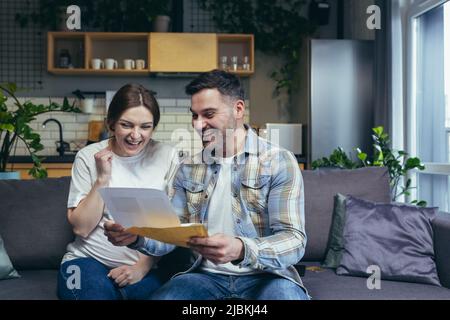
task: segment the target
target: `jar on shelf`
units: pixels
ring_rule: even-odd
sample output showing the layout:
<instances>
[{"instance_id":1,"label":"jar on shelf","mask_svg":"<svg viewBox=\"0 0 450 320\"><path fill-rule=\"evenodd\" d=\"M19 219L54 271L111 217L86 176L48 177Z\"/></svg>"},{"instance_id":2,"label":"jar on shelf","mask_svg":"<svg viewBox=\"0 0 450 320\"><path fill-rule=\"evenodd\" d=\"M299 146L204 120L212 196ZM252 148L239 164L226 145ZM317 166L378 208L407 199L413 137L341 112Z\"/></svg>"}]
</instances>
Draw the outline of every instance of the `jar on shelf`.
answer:
<instances>
[{"instance_id":1,"label":"jar on shelf","mask_svg":"<svg viewBox=\"0 0 450 320\"><path fill-rule=\"evenodd\" d=\"M61 49L60 51L58 63L59 68L69 68L71 64L71 57L69 51L66 49Z\"/></svg>"},{"instance_id":2,"label":"jar on shelf","mask_svg":"<svg viewBox=\"0 0 450 320\"><path fill-rule=\"evenodd\" d=\"M231 70L233 71L237 71L238 69L238 56L232 56L231 61Z\"/></svg>"},{"instance_id":3,"label":"jar on shelf","mask_svg":"<svg viewBox=\"0 0 450 320\"><path fill-rule=\"evenodd\" d=\"M249 71L250 69L249 57L248 56L244 56L243 61L242 69L246 71Z\"/></svg>"},{"instance_id":4,"label":"jar on shelf","mask_svg":"<svg viewBox=\"0 0 450 320\"><path fill-rule=\"evenodd\" d=\"M228 57L226 56L221 56L220 59L220 69L227 71L228 69Z\"/></svg>"}]
</instances>

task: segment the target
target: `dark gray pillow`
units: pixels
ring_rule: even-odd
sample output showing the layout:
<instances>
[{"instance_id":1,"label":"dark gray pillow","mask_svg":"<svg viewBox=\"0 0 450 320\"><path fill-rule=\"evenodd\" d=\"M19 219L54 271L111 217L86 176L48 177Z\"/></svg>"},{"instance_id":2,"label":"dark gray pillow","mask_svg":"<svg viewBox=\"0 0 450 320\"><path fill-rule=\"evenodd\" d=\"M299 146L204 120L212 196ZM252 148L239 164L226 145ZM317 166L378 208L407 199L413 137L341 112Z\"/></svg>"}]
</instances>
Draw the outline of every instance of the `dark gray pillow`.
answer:
<instances>
[{"instance_id":1,"label":"dark gray pillow","mask_svg":"<svg viewBox=\"0 0 450 320\"><path fill-rule=\"evenodd\" d=\"M321 267L327 268L331 268L336 269L340 264L341 259L344 248L343 233L345 224L346 212L346 202L345 204L346 197L341 194L336 194L334 198L334 205L332 222L327 246L327 250L325 259Z\"/></svg>"},{"instance_id":2,"label":"dark gray pillow","mask_svg":"<svg viewBox=\"0 0 450 320\"><path fill-rule=\"evenodd\" d=\"M73 240L72 229L67 218L67 201L70 183L70 177L54 178L30 180L0 180L0 233L3 237L8 254L16 270L47 269L58 269L62 258L66 251L67 244Z\"/></svg>"},{"instance_id":3,"label":"dark gray pillow","mask_svg":"<svg viewBox=\"0 0 450 320\"><path fill-rule=\"evenodd\" d=\"M424 208L403 204L386 204L376 203L348 196L346 200L346 219L343 236L344 242L344 249L340 265L336 271L338 275L348 275L368 277L367 267L374 265L379 266L381 273L381 279L431 284L441 286L438 276L434 257L432 220L438 212L438 208Z\"/></svg>"},{"instance_id":4,"label":"dark gray pillow","mask_svg":"<svg viewBox=\"0 0 450 320\"><path fill-rule=\"evenodd\" d=\"M0 280L2 280L20 277L16 270L15 270L7 253L4 247L3 240L0 234Z\"/></svg>"}]
</instances>

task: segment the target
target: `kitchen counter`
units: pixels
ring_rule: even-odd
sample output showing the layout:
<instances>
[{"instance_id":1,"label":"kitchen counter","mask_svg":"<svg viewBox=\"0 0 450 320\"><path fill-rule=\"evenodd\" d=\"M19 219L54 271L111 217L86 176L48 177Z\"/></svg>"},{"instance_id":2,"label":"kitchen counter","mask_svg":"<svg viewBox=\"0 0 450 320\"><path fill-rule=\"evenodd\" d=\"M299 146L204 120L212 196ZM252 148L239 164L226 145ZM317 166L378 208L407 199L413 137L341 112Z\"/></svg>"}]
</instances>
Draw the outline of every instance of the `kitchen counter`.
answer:
<instances>
[{"instance_id":1,"label":"kitchen counter","mask_svg":"<svg viewBox=\"0 0 450 320\"><path fill-rule=\"evenodd\" d=\"M75 154L73 153L69 153L62 156L62 157L58 155L44 156L39 156L41 157L45 157L45 159L41 162L44 163L73 163L73 162L75 158ZM9 158L9 162L12 163L32 163L32 161L31 156L13 156Z\"/></svg>"}]
</instances>

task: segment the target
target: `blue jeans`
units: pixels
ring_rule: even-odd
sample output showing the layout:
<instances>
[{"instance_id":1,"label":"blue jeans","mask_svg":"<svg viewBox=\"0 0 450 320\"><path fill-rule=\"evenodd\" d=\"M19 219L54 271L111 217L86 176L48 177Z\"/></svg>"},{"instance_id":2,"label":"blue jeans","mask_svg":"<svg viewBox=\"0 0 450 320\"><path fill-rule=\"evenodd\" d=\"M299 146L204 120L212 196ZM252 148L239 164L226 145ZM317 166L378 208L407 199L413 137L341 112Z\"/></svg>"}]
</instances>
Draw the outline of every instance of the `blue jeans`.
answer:
<instances>
[{"instance_id":1,"label":"blue jeans","mask_svg":"<svg viewBox=\"0 0 450 320\"><path fill-rule=\"evenodd\" d=\"M159 269L152 270L139 282L121 288L111 279L107 275L110 269L93 258L80 258L68 261L61 265L58 277L58 298L65 300L146 300L157 288L161 287L164 282L168 280L170 275ZM79 268L80 272L79 281L80 285L78 289L73 280L74 272L71 266L75 266Z\"/></svg>"},{"instance_id":2,"label":"blue jeans","mask_svg":"<svg viewBox=\"0 0 450 320\"><path fill-rule=\"evenodd\" d=\"M216 274L205 272L197 272L179 275L172 279L151 295L150 299L155 300L213 300L234 299L257 300L309 300L309 298L301 287L291 281L273 274L265 273L253 275L233 276Z\"/></svg>"}]
</instances>

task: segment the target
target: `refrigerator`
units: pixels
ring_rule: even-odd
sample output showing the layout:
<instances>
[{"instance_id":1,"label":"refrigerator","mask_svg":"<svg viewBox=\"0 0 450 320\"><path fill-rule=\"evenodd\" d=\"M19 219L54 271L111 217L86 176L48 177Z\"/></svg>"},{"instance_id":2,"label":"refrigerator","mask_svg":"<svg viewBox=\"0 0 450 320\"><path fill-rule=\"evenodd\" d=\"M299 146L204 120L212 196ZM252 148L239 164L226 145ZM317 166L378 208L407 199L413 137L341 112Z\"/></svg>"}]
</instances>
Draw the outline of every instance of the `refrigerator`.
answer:
<instances>
[{"instance_id":1,"label":"refrigerator","mask_svg":"<svg viewBox=\"0 0 450 320\"><path fill-rule=\"evenodd\" d=\"M342 147L348 153L352 153L354 159L356 159L354 148L358 147L366 152L371 153L371 130L374 125L374 97L373 93L374 77L374 58L373 41L309 39L303 48L300 59L299 72L299 89L292 95L292 117L294 121L304 124L304 149L308 165L313 161L323 157L328 157L336 147Z\"/></svg>"}]
</instances>

